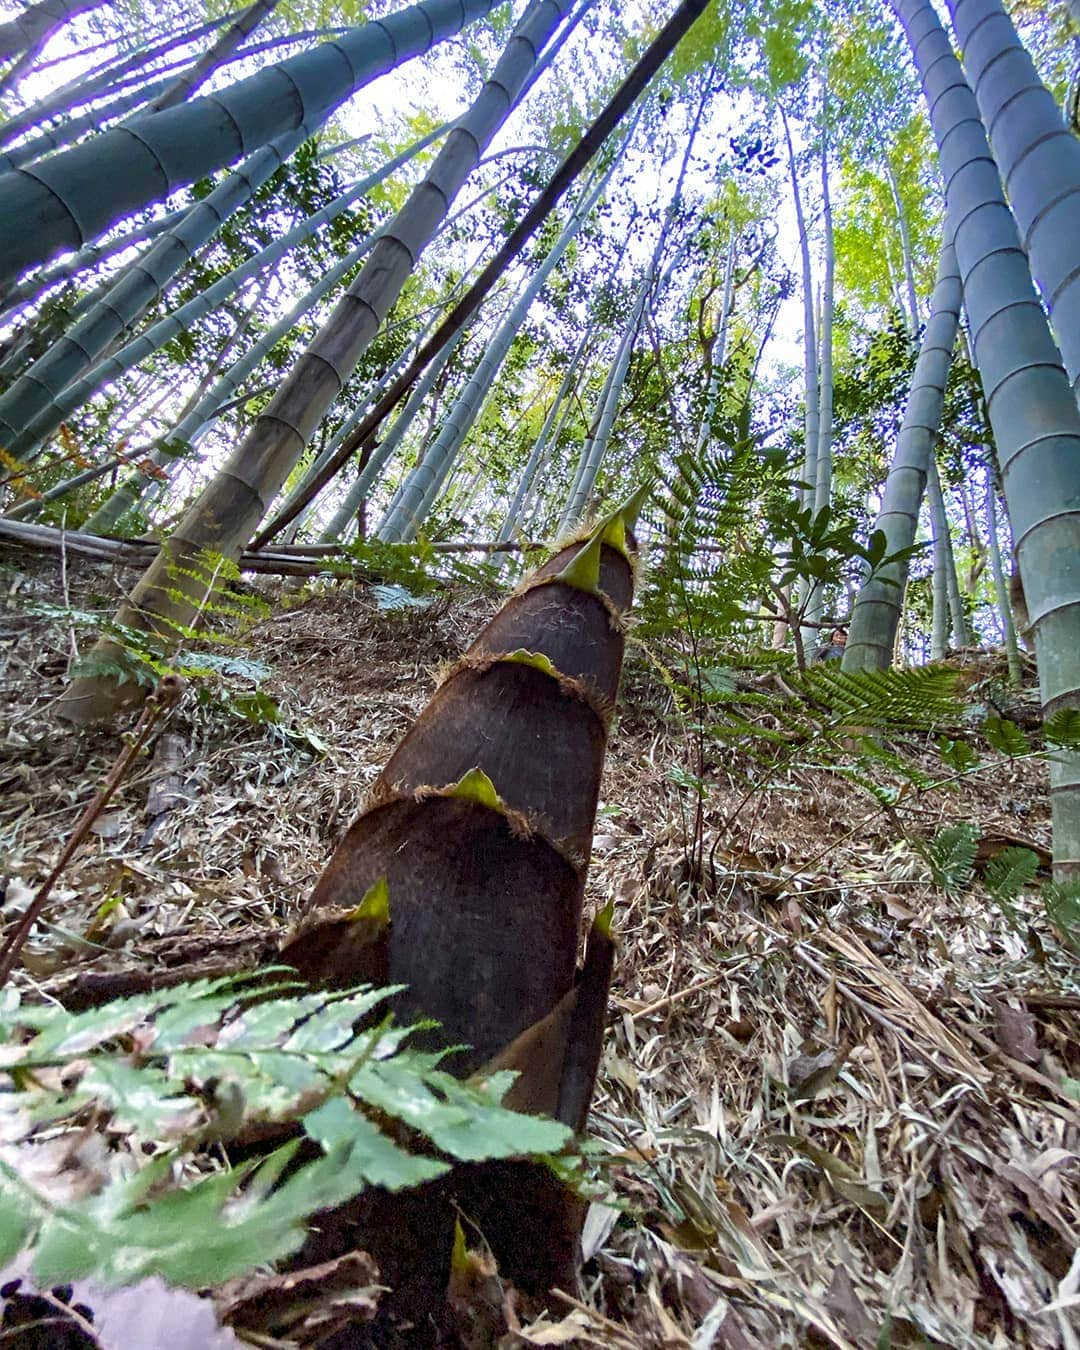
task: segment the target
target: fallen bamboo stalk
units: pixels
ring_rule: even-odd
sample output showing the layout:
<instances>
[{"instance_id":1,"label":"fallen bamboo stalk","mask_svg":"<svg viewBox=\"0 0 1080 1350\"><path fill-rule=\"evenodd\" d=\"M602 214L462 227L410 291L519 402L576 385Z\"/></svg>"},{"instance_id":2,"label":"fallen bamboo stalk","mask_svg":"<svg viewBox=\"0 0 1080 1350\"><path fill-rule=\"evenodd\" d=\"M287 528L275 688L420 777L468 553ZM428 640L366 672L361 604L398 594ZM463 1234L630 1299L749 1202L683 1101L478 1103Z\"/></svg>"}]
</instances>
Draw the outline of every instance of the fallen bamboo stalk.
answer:
<instances>
[{"instance_id":1,"label":"fallen bamboo stalk","mask_svg":"<svg viewBox=\"0 0 1080 1350\"><path fill-rule=\"evenodd\" d=\"M160 549L159 541L142 539L126 540L94 535L26 522L0 519L0 544L48 552L63 553L132 568L146 568ZM352 560L347 548L337 545L280 545L271 550L243 553L239 563L240 571L273 575L311 576L326 570L338 557L345 566ZM428 546L438 554L527 552L541 549L541 545L529 543L484 541L435 542Z\"/></svg>"},{"instance_id":2,"label":"fallen bamboo stalk","mask_svg":"<svg viewBox=\"0 0 1080 1350\"><path fill-rule=\"evenodd\" d=\"M0 518L0 548L5 546L72 555L124 567L145 569L160 549L160 541L148 539L119 539L22 521ZM337 558L346 567L352 562L362 571L364 565L354 558L347 546L321 544L283 545L265 550L244 552L239 561L240 572L284 576L313 576L329 570ZM541 550L546 546L532 542L503 541L441 541L422 545L393 545L413 551L427 548L437 554L495 553L528 553ZM725 546L699 543L693 550L698 553L720 552Z\"/></svg>"}]
</instances>

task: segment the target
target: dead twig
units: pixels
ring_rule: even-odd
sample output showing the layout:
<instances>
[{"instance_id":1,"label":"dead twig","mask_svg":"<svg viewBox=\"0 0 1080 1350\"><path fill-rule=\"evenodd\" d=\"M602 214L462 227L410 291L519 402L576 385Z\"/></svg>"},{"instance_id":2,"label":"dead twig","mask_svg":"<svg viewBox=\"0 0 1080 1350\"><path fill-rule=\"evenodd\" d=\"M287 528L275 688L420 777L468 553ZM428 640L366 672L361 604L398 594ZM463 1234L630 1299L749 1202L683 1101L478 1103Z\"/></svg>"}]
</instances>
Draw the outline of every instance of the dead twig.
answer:
<instances>
[{"instance_id":1,"label":"dead twig","mask_svg":"<svg viewBox=\"0 0 1080 1350\"><path fill-rule=\"evenodd\" d=\"M156 724L174 708L182 695L186 682L178 675L168 675L163 678L147 703L101 788L79 818L56 864L40 887L17 925L0 952L0 987L6 982L13 969L24 944L44 908L50 892L94 823L113 795Z\"/></svg>"},{"instance_id":2,"label":"dead twig","mask_svg":"<svg viewBox=\"0 0 1080 1350\"><path fill-rule=\"evenodd\" d=\"M558 1299L584 1315L609 1334L618 1344L635 1346L640 1343L628 1335L625 1329L612 1321L587 1304L555 1287L551 1292Z\"/></svg>"},{"instance_id":3,"label":"dead twig","mask_svg":"<svg viewBox=\"0 0 1080 1350\"><path fill-rule=\"evenodd\" d=\"M790 947L796 959L822 978L832 981L837 991L850 1003L881 1027L906 1044L911 1052L937 1072L951 1078L956 1076L957 1071L940 1062L917 1042L907 1029L889 1019L868 1001L862 998L813 957L800 944L796 943Z\"/></svg>"},{"instance_id":4,"label":"dead twig","mask_svg":"<svg viewBox=\"0 0 1080 1350\"><path fill-rule=\"evenodd\" d=\"M680 1002L701 991L714 987L725 979L727 972L721 971L713 976L695 983L633 1011L627 1009L632 1020L644 1017L662 1010L676 1003Z\"/></svg>"}]
</instances>

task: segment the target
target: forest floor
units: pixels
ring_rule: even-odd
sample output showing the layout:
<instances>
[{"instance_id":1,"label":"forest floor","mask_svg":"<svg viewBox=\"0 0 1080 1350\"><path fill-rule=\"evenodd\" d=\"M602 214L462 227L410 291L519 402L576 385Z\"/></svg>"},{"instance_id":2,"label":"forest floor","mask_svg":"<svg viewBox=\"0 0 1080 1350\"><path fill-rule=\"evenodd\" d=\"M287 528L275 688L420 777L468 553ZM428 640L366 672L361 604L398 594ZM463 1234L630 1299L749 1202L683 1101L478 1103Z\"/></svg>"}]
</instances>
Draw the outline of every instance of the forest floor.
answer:
<instances>
[{"instance_id":1,"label":"forest floor","mask_svg":"<svg viewBox=\"0 0 1080 1350\"><path fill-rule=\"evenodd\" d=\"M613 899L619 947L607 1041L590 1127L617 1203L590 1207L581 1284L538 1316L511 1319L504 1344L632 1347L877 1346L1080 1346L1080 1151L1077 969L1036 904L1022 898L1008 915L978 881L952 896L933 886L916 844L949 823L977 826L982 860L1004 844L1026 844L1046 859L1050 828L1044 763L1000 756L989 770L884 808L833 763L795 755L749 795L744 782L760 771L731 744L709 757L701 875L694 877L689 793L671 780L672 767L694 765L693 740L645 653L631 641L598 814L586 913ZM47 997L97 972L186 964L284 932L394 744L433 690L438 666L459 656L499 600L457 591L426 610L382 611L370 589L339 585L278 607L225 652L226 670L188 692L153 754L131 774L59 882L43 933L28 950L22 986ZM77 624L35 610L115 595L117 575L87 566L62 581L52 561L4 571L0 579L0 865L9 913L27 900L117 755L117 736L64 731L51 712L72 656L89 641ZM958 655L972 681L1000 671L996 654ZM907 738L904 754L941 766L929 738Z\"/></svg>"}]
</instances>

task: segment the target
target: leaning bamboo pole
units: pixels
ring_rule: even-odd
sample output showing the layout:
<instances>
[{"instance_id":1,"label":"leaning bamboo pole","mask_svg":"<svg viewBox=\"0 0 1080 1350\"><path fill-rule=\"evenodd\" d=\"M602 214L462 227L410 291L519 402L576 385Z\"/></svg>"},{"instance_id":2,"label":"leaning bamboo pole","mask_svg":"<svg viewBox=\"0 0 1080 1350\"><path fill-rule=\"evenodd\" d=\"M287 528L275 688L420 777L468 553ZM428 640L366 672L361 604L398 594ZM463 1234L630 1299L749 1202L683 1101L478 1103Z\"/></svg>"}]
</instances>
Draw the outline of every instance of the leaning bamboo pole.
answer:
<instances>
[{"instance_id":1,"label":"leaning bamboo pole","mask_svg":"<svg viewBox=\"0 0 1080 1350\"><path fill-rule=\"evenodd\" d=\"M156 558L162 545L155 539L127 540L0 518L0 552L16 555L23 552L42 552L109 564L117 567L143 570ZM242 553L237 564L240 572L301 577L363 575L369 570L347 545L321 544L277 545L271 549ZM426 543L424 550L447 555L471 553L494 554L538 551L543 545L532 542L481 540ZM401 545L404 554L415 552L415 546Z\"/></svg>"},{"instance_id":2,"label":"leaning bamboo pole","mask_svg":"<svg viewBox=\"0 0 1080 1350\"><path fill-rule=\"evenodd\" d=\"M342 102L371 81L455 34L496 7L496 0L421 0L414 5L348 31L341 37L283 61L216 92L163 111L140 116L36 165L33 174L15 171L0 176L0 285L67 249L82 247L116 222L304 124L318 128Z\"/></svg>"},{"instance_id":3,"label":"leaning bamboo pole","mask_svg":"<svg viewBox=\"0 0 1080 1350\"><path fill-rule=\"evenodd\" d=\"M119 623L144 629L166 646L187 630L201 607L209 575L218 571L214 562L206 573L207 554L236 560L273 501L327 409L340 394L422 254L447 217L455 197L516 104L540 53L570 7L566 0L532 0L468 112L456 123L430 170L382 232L360 272L248 434L187 511L162 552L119 610ZM132 701L132 691L114 680L91 676L73 680L60 704L61 715L78 723L104 720ZM108 662L108 643L102 639L95 650L98 659Z\"/></svg>"}]
</instances>

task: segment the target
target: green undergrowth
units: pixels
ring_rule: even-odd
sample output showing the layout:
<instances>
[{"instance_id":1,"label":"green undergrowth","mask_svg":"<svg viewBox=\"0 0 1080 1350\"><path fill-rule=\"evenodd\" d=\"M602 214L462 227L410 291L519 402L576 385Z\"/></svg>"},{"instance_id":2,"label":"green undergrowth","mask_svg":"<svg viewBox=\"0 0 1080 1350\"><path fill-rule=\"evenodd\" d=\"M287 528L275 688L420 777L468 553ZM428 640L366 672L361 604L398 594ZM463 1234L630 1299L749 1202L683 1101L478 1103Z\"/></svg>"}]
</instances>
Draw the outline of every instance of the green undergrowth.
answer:
<instances>
[{"instance_id":1,"label":"green undergrowth","mask_svg":"<svg viewBox=\"0 0 1080 1350\"><path fill-rule=\"evenodd\" d=\"M500 1104L515 1075L502 1072L463 1082L446 1070L444 1054L421 1047L416 1034L431 1027L396 1027L382 1007L394 988L314 993L290 980L287 970L195 982L73 1014L56 1005L25 1006L9 991L0 1014L0 1113L6 1148L0 1162L0 1265L31 1248L35 1275L42 1285L88 1277L125 1284L156 1273L177 1286L212 1286L296 1252L314 1212L344 1203L372 1185L396 1191L435 1179L457 1162L524 1156L550 1161L565 1178L573 1157L554 1158L570 1143L570 1131L555 1121L511 1112ZM228 1161L246 1142L268 1139L278 1144L255 1161Z\"/></svg>"}]
</instances>

